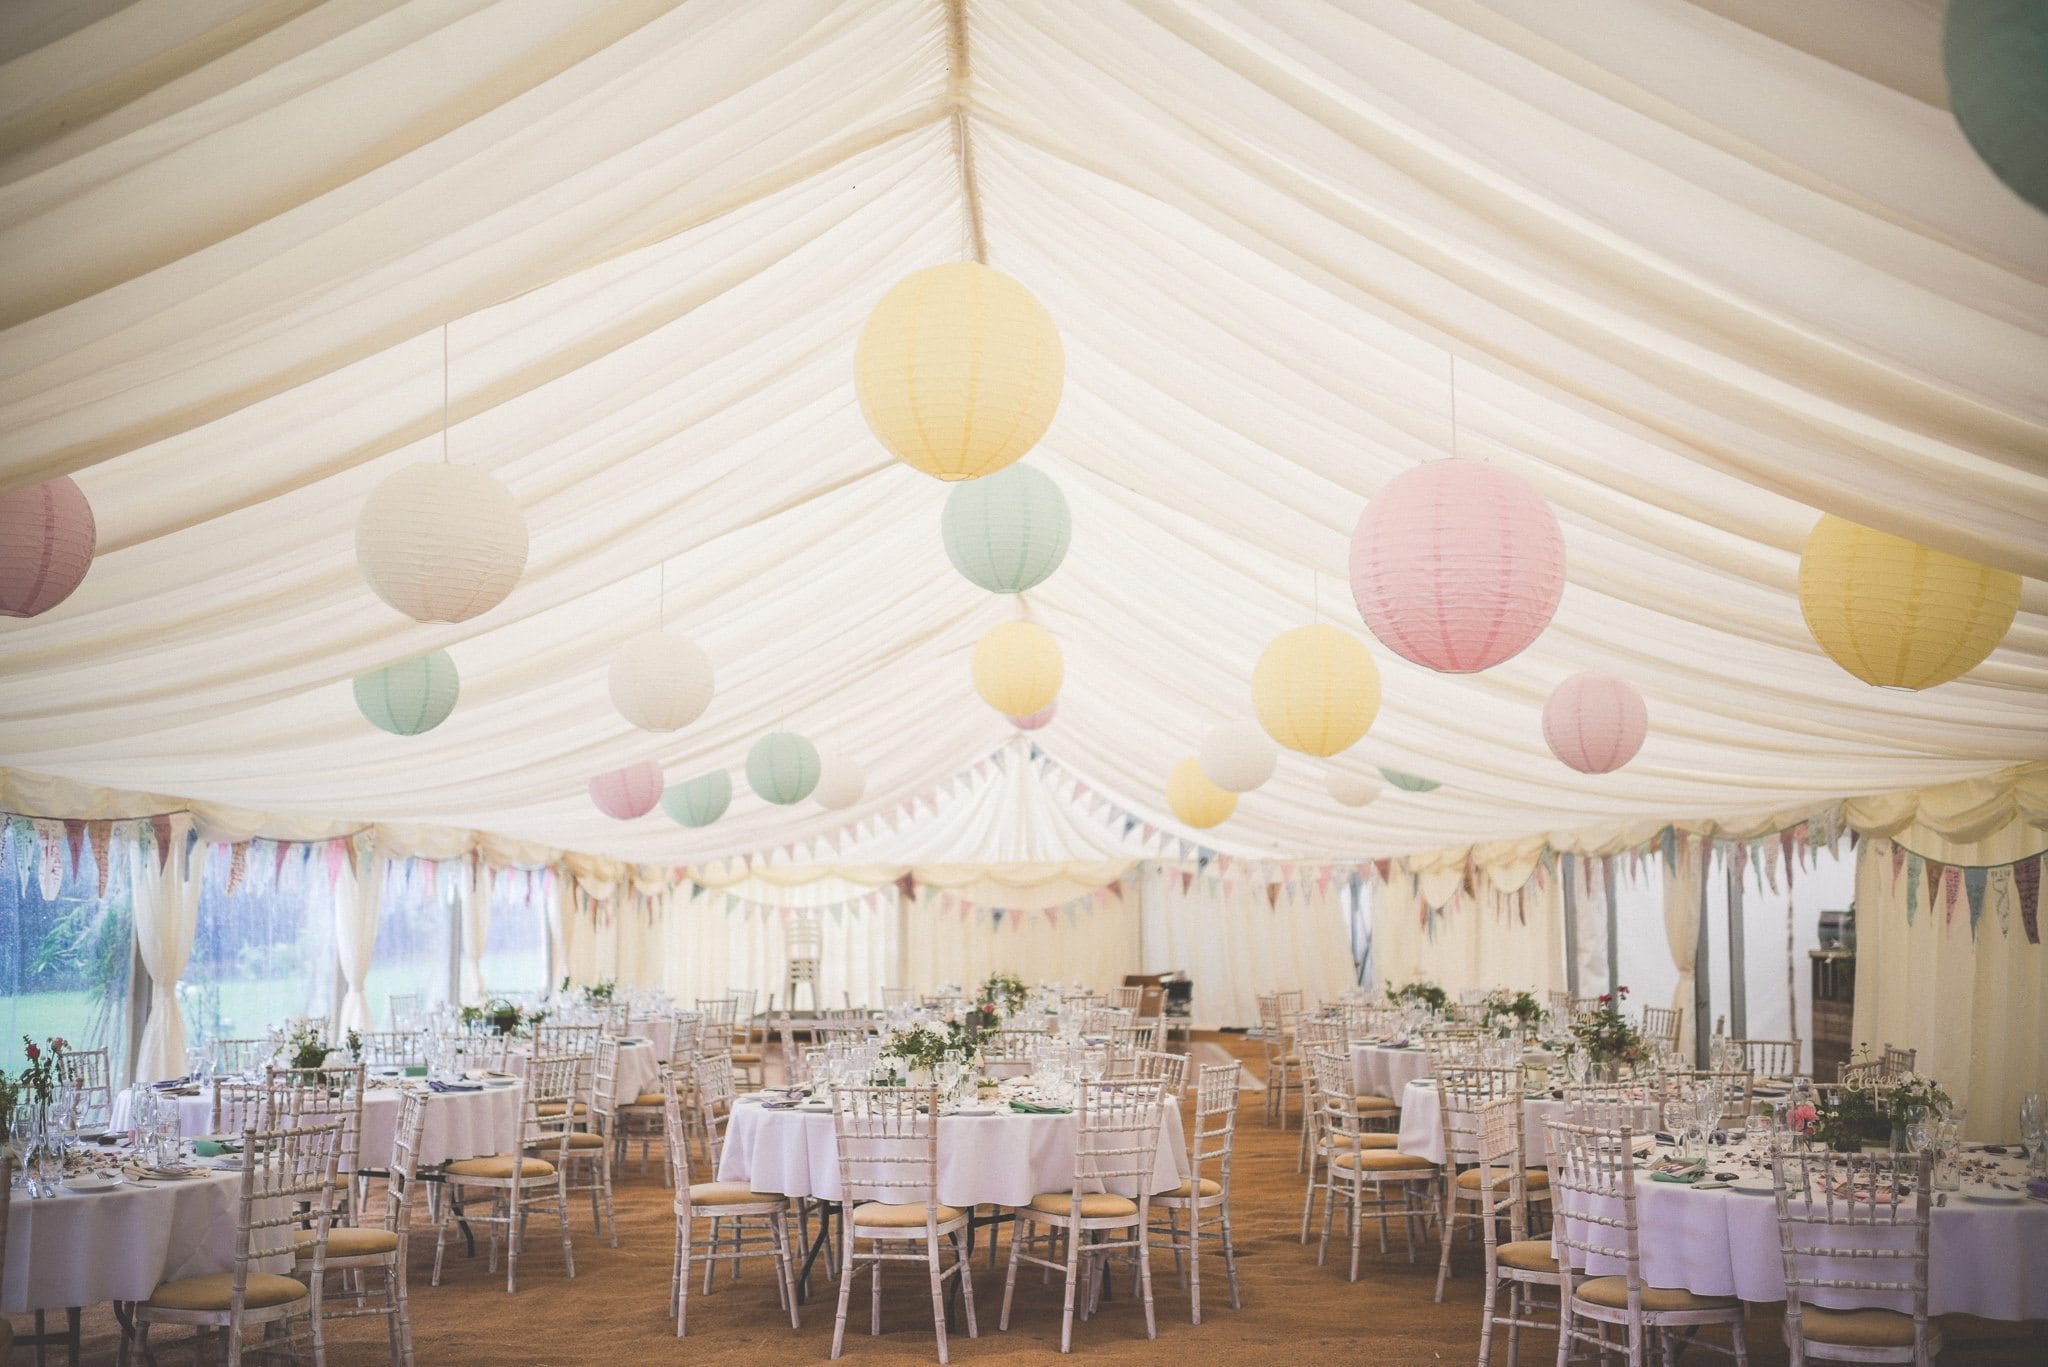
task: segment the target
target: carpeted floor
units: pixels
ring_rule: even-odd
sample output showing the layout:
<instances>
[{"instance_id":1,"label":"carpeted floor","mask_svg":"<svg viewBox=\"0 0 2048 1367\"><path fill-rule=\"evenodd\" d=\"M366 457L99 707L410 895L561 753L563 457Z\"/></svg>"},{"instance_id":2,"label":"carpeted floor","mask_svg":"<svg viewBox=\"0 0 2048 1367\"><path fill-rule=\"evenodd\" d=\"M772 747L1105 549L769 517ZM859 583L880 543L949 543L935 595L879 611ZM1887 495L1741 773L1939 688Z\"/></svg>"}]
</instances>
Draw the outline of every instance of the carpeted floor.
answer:
<instances>
[{"instance_id":1,"label":"carpeted floor","mask_svg":"<svg viewBox=\"0 0 2048 1367\"><path fill-rule=\"evenodd\" d=\"M1244 1094L1233 1198L1244 1309L1230 1310L1220 1260L1205 1265L1204 1324L1189 1324L1187 1296L1172 1284L1170 1260L1155 1269L1160 1336L1147 1342L1140 1308L1122 1285L1096 1319L1075 1325L1075 1353L1130 1364L1299 1361L1419 1364L1476 1363L1479 1296L1477 1247L1458 1247L1446 1301L1433 1304L1434 1246L1411 1266L1401 1251L1379 1256L1370 1241L1360 1282L1346 1283L1339 1258L1318 1269L1314 1246L1297 1243L1302 1184L1294 1169L1298 1132L1265 1127L1258 1093ZM781 1319L764 1262L747 1262L738 1283L721 1279L713 1296L692 1296L691 1336L678 1344L665 1312L671 1231L669 1198L653 1165L643 1177L629 1164L618 1187L620 1247L614 1251L590 1235L587 1220L575 1229L576 1278L565 1279L552 1237L536 1226L515 1297L477 1260L452 1257L442 1288L428 1286L433 1239L415 1237L411 1302L418 1363L466 1367L678 1360L700 1363L754 1364L776 1358L823 1361L829 1353L836 1285L819 1279L798 1331ZM1057 1356L1060 1288L1021 1274L1011 1330L996 1331L1002 1279L977 1257L975 1282L982 1337L952 1336L953 1362L1043 1362ZM924 1279L905 1268L885 1291L883 1336L867 1335L862 1282L847 1335L845 1360L856 1363L925 1364L935 1360L928 1292ZM2048 1362L2048 1342L2023 1327L1970 1322L1953 1327L1944 1363L2010 1367ZM387 1361L380 1322L360 1321L332 1327L327 1360L338 1367ZM1785 1362L1776 1313L1761 1310L1751 1319L1749 1339L1759 1366ZM112 1363L116 1336L110 1311L102 1307L87 1313L85 1363ZM1231 1035L1205 1035L1199 1041L1254 1063L1258 1042ZM1522 1346L1524 1364L1554 1363L1555 1337L1532 1333ZM157 1336L160 1362L189 1362L191 1352L169 1334Z\"/></svg>"}]
</instances>

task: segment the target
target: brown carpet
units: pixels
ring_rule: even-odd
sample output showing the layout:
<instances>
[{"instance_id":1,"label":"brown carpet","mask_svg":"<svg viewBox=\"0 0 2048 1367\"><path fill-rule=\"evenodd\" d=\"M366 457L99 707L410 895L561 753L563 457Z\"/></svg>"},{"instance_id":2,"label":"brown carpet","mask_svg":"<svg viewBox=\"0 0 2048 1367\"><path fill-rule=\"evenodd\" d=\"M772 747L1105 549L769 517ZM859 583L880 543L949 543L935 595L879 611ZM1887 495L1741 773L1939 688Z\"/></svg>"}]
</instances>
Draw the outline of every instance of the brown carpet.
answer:
<instances>
[{"instance_id":1,"label":"brown carpet","mask_svg":"<svg viewBox=\"0 0 2048 1367\"><path fill-rule=\"evenodd\" d=\"M1167 1258L1154 1268L1160 1337L1146 1341L1141 1310L1122 1283L1096 1319L1075 1325L1075 1355L1135 1364L1270 1362L1476 1363L1479 1303L1478 1248L1460 1243L1445 1303L1433 1304L1434 1245L1411 1266L1400 1249L1380 1256L1369 1236L1360 1282L1348 1284L1335 1246L1330 1267L1316 1267L1314 1246L1297 1243L1302 1182L1294 1169L1298 1132L1265 1127L1259 1094L1244 1095L1233 1197L1244 1309L1230 1310L1220 1259L1204 1263L1204 1324L1193 1327ZM691 1335L678 1344L665 1311L672 1226L668 1196L653 1165L643 1177L630 1162L618 1187L620 1247L613 1251L590 1234L587 1216L574 1229L577 1277L565 1279L551 1231L534 1226L517 1296L505 1295L502 1279L452 1249L443 1287L429 1287L433 1238L414 1238L412 1300L417 1362L434 1367L678 1360L749 1365L777 1358L825 1361L829 1352L837 1286L818 1277L799 1331L780 1318L765 1261L746 1262L737 1284L721 1277L714 1295L691 1297ZM1045 1362L1057 1356L1061 1289L1021 1273L1010 1331L996 1331L1003 1279L977 1256L974 1276L982 1337L951 1336L953 1362ZM866 1333L865 1280L857 1287L844 1360L855 1363L917 1364L935 1361L927 1283L908 1269L891 1268L881 1338ZM1954 1326L1942 1363L2016 1367L2048 1361L2042 1340L2026 1327L1968 1321ZM386 1362L381 1322L356 1320L331 1327L327 1360L337 1367ZM1777 1314L1764 1308L1750 1322L1751 1359L1761 1365L1785 1362ZM106 1306L87 1312L85 1363L113 1362L116 1330ZM1555 1337L1532 1333L1523 1341L1523 1364L1554 1363ZM1203 1037L1255 1065L1258 1044L1229 1034ZM165 1364L190 1361L184 1342L167 1332L153 1336ZM1694 1351L1688 1361L1725 1360Z\"/></svg>"}]
</instances>

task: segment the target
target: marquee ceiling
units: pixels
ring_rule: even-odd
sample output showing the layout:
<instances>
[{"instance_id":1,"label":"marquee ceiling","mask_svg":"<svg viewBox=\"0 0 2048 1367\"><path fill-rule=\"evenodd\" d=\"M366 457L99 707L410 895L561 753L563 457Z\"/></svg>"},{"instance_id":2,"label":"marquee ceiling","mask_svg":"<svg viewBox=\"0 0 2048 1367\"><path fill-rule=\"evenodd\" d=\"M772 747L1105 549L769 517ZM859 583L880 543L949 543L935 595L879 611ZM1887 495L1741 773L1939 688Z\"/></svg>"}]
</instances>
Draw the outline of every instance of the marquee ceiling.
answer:
<instances>
[{"instance_id":1,"label":"marquee ceiling","mask_svg":"<svg viewBox=\"0 0 2048 1367\"><path fill-rule=\"evenodd\" d=\"M1582 825L1722 814L1937 783L2048 754L2048 221L1990 177L1943 109L1935 0L1665 1L967 0L964 61L943 0L135 0L26 0L0 20L0 489L73 473L98 514L100 557L78 593L41 619L0 619L0 762L17 769L282 813L462 825L645 862L685 862L816 838L969 771L1012 733L972 692L966 658L979 633L1019 611L951 570L937 528L946 487L893 462L864 427L851 384L855 332L891 282L967 252L973 235L953 113L964 110L986 256L1045 302L1068 354L1063 403L1031 462L1060 482L1076 524L1066 564L1025 602L1067 656L1057 720L1032 738L1093 791L1165 826L1165 777L1217 721L1248 714L1251 666L1273 633L1320 618L1358 631L1381 666L1386 701L1370 734L1336 764L1409 770L1444 786L1344 810L1326 796L1322 763L1294 755L1204 843L1242 854L1369 856ZM1479 676L1434 676L1367 638L1345 583L1349 533L1366 501L1400 471L1451 451L1451 358L1457 358L1457 450L1514 469L1551 500L1567 540L1569 583L1556 622L1526 654ZM1871 690L1823 658L1803 628L1794 591L1799 545L1822 510L2028 575L2011 635L1971 676L1918 695ZM382 478L441 453L443 326L447 327L450 459L489 469L517 494L532 531L528 573L503 606L457 627L411 624L369 592L353 563L355 512ZM672 782L723 766L779 726L864 765L868 798L849 812L771 808L746 792L706 831L599 815L583 788L596 771L655 754ZM606 699L609 654L661 614L710 652L719 692L701 720L671 737L633 732ZM1649 700L1650 740L1619 773L1577 775L1544 749L1538 713L1552 686L1583 668L1627 676ZM412 740L373 731L352 705L351 676L444 645L464 681L454 717ZM958 860L1012 857L1004 822L978 818Z\"/></svg>"}]
</instances>

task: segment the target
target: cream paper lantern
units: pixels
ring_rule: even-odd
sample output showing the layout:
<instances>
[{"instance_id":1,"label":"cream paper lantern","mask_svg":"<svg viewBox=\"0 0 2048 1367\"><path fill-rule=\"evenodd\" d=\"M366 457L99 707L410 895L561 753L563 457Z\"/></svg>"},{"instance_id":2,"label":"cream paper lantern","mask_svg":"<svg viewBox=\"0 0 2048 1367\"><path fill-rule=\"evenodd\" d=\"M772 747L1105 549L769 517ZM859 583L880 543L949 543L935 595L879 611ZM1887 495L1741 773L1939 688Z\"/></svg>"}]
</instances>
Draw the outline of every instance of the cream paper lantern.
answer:
<instances>
[{"instance_id":1,"label":"cream paper lantern","mask_svg":"<svg viewBox=\"0 0 2048 1367\"><path fill-rule=\"evenodd\" d=\"M1363 645L1348 633L1325 623L1285 631L1267 645L1255 667L1252 683L1255 712L1261 726L1277 743L1310 756L1327 757L1341 752L1366 734L1377 712L1380 699L1379 672Z\"/></svg>"},{"instance_id":2,"label":"cream paper lantern","mask_svg":"<svg viewBox=\"0 0 2048 1367\"><path fill-rule=\"evenodd\" d=\"M1063 681L1063 657L1056 639L1043 627L1022 620L1003 623L985 633L974 648L971 661L973 684L984 701L1007 717L1027 716L1052 703Z\"/></svg>"},{"instance_id":3,"label":"cream paper lantern","mask_svg":"<svg viewBox=\"0 0 2048 1367\"><path fill-rule=\"evenodd\" d=\"M1022 457L1044 435L1056 410L1063 381L1063 354L1058 333L1043 306L1017 281L984 265L965 261L929 268L902 279L885 294L865 323L855 354L856 392L864 417L882 444L906 464L942 480L959 481L989 475Z\"/></svg>"},{"instance_id":4,"label":"cream paper lantern","mask_svg":"<svg viewBox=\"0 0 2048 1367\"><path fill-rule=\"evenodd\" d=\"M422 463L398 471L377 487L363 505L356 527L357 560L363 577L380 597L406 615L420 622L461 622L482 614L502 602L519 581L527 562L528 536L523 510L504 485L484 471L462 465Z\"/></svg>"},{"instance_id":5,"label":"cream paper lantern","mask_svg":"<svg viewBox=\"0 0 2048 1367\"><path fill-rule=\"evenodd\" d=\"M1261 786L1272 776L1278 759L1278 749L1257 722L1247 719L1225 721L1212 727L1203 740L1199 754L1199 762L1204 776L1221 789L1235 793L1251 791Z\"/></svg>"},{"instance_id":6,"label":"cream paper lantern","mask_svg":"<svg viewBox=\"0 0 2048 1367\"><path fill-rule=\"evenodd\" d=\"M1167 789L1168 803L1176 818L1190 828L1205 829L1218 825L1234 812L1238 800L1236 794L1218 787L1205 776L1200 760L1194 756L1179 762L1170 774Z\"/></svg>"},{"instance_id":7,"label":"cream paper lantern","mask_svg":"<svg viewBox=\"0 0 2048 1367\"><path fill-rule=\"evenodd\" d=\"M1332 767L1325 776L1326 789L1333 800L1345 807L1356 808L1368 805L1379 796L1380 788L1372 779L1364 775Z\"/></svg>"},{"instance_id":8,"label":"cream paper lantern","mask_svg":"<svg viewBox=\"0 0 2048 1367\"><path fill-rule=\"evenodd\" d=\"M865 791L866 775L859 763L837 753L825 755L821 760L821 772L812 796L826 810L842 810L851 807L861 800Z\"/></svg>"},{"instance_id":9,"label":"cream paper lantern","mask_svg":"<svg viewBox=\"0 0 2048 1367\"><path fill-rule=\"evenodd\" d=\"M616 708L629 723L645 731L672 732L698 719L710 703L714 689L712 666L705 652L690 639L656 629L638 634L625 641L613 657L608 674L609 693Z\"/></svg>"}]
</instances>

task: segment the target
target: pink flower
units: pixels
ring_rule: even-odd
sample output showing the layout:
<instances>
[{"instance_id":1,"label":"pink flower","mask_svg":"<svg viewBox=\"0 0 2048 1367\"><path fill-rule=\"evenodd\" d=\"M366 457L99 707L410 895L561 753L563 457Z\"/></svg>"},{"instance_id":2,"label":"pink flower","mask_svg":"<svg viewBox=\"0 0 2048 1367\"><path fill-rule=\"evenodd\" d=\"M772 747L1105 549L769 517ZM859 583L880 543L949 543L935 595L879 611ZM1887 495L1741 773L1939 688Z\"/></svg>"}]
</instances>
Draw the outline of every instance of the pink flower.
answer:
<instances>
[{"instance_id":1,"label":"pink flower","mask_svg":"<svg viewBox=\"0 0 2048 1367\"><path fill-rule=\"evenodd\" d=\"M49 1042L53 1052L62 1053L70 1048L68 1040L63 1037L54 1037Z\"/></svg>"},{"instance_id":2,"label":"pink flower","mask_svg":"<svg viewBox=\"0 0 2048 1367\"><path fill-rule=\"evenodd\" d=\"M1801 1104L1793 1109L1790 1120L1791 1127L1796 1133L1805 1134L1818 1120L1816 1108L1810 1104Z\"/></svg>"}]
</instances>

